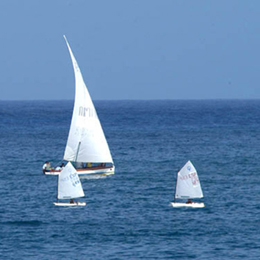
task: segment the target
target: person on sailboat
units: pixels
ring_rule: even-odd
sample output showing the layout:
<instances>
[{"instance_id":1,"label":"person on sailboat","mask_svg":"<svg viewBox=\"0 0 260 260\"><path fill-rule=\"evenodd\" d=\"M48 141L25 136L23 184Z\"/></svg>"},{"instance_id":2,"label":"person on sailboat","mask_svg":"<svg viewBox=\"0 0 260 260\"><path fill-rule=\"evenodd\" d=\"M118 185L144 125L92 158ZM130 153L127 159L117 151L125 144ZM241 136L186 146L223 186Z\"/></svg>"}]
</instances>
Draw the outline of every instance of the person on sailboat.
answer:
<instances>
[{"instance_id":1,"label":"person on sailboat","mask_svg":"<svg viewBox=\"0 0 260 260\"><path fill-rule=\"evenodd\" d=\"M43 173L48 172L50 172L52 168L51 169L51 165L49 161L46 161L44 165L43 166L42 171L43 169Z\"/></svg>"},{"instance_id":2,"label":"person on sailboat","mask_svg":"<svg viewBox=\"0 0 260 260\"><path fill-rule=\"evenodd\" d=\"M186 204L192 204L193 203L190 198L189 200L188 198L188 202L187 200Z\"/></svg>"},{"instance_id":3,"label":"person on sailboat","mask_svg":"<svg viewBox=\"0 0 260 260\"><path fill-rule=\"evenodd\" d=\"M76 202L72 199L70 199L70 204L78 204L77 200Z\"/></svg>"},{"instance_id":4,"label":"person on sailboat","mask_svg":"<svg viewBox=\"0 0 260 260\"><path fill-rule=\"evenodd\" d=\"M61 170L65 167L63 162L61 165L55 168L55 170Z\"/></svg>"}]
</instances>

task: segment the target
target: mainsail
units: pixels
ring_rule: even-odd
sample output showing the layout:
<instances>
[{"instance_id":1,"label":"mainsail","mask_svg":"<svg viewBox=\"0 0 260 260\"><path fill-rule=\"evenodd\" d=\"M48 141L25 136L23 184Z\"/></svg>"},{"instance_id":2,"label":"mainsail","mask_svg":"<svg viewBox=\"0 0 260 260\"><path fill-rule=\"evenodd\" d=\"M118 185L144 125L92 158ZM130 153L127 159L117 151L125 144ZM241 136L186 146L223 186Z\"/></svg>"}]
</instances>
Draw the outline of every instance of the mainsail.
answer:
<instances>
[{"instance_id":1,"label":"mainsail","mask_svg":"<svg viewBox=\"0 0 260 260\"><path fill-rule=\"evenodd\" d=\"M64 36L67 46L69 50L74 70L75 76L75 99L72 119L68 138L67 143L65 150L64 156L64 160L70 161L85 162L91 162L95 163L100 162L113 163L109 148L98 117L94 106L86 86L83 79L81 72L67 40L65 36Z\"/></svg>"},{"instance_id":2,"label":"mainsail","mask_svg":"<svg viewBox=\"0 0 260 260\"><path fill-rule=\"evenodd\" d=\"M203 195L199 179L197 173L196 169L190 161L189 160L177 174L177 181L176 185L175 198L180 198L184 199L191 198L201 198L204 196Z\"/></svg>"},{"instance_id":3,"label":"mainsail","mask_svg":"<svg viewBox=\"0 0 260 260\"><path fill-rule=\"evenodd\" d=\"M68 162L64 169L61 172L58 177L58 199L70 199L84 197L84 192L79 178L77 172L70 162Z\"/></svg>"}]
</instances>

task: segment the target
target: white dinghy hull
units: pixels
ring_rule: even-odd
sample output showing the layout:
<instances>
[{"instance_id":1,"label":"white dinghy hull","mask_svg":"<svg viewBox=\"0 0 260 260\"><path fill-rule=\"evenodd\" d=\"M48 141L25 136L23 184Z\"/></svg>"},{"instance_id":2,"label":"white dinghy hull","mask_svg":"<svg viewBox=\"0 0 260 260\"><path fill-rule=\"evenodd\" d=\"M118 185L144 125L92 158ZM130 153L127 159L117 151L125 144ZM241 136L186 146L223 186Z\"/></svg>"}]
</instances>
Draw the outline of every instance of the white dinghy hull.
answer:
<instances>
[{"instance_id":1,"label":"white dinghy hull","mask_svg":"<svg viewBox=\"0 0 260 260\"><path fill-rule=\"evenodd\" d=\"M57 206L73 207L78 206L86 206L86 202L82 202L72 203L66 202L68 203L58 202L54 202L54 205Z\"/></svg>"},{"instance_id":2,"label":"white dinghy hull","mask_svg":"<svg viewBox=\"0 0 260 260\"><path fill-rule=\"evenodd\" d=\"M95 175L110 175L114 174L115 170L115 169L114 165L113 167L109 167L100 169L76 169L77 172L80 178L80 176ZM49 172L45 172L45 175L59 175L61 171L62 170L53 170Z\"/></svg>"},{"instance_id":3,"label":"white dinghy hull","mask_svg":"<svg viewBox=\"0 0 260 260\"><path fill-rule=\"evenodd\" d=\"M173 207L179 208L182 207L197 208L204 208L205 206L205 204L203 203L194 203L196 202L188 204L186 203L178 203L172 202L171 205Z\"/></svg>"}]
</instances>

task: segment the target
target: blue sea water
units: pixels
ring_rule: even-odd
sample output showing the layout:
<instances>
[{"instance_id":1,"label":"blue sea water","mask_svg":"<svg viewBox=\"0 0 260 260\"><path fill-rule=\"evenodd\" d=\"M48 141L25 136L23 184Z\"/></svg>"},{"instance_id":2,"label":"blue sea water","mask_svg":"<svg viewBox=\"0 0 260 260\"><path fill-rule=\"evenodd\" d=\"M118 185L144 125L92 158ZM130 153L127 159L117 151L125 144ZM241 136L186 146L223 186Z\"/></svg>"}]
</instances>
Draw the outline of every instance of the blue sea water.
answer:
<instances>
[{"instance_id":1,"label":"blue sea water","mask_svg":"<svg viewBox=\"0 0 260 260\"><path fill-rule=\"evenodd\" d=\"M70 124L73 101L0 101L0 158L1 166L0 193L1 197L0 218L0 259L199 259L203 260L236 259L260 259L260 162L259 158L260 136L260 100L246 100L175 101L165 100L163 101L98 101L94 102L115 162L116 174L102 178L90 178L82 180L87 206L80 208L62 208L53 206L57 193L57 176L43 176L41 168L45 160L50 160L53 165L62 160ZM176 173L188 160L192 161L198 172L204 195L203 202L207 206L203 209L173 209L169 204L173 201Z\"/></svg>"}]
</instances>

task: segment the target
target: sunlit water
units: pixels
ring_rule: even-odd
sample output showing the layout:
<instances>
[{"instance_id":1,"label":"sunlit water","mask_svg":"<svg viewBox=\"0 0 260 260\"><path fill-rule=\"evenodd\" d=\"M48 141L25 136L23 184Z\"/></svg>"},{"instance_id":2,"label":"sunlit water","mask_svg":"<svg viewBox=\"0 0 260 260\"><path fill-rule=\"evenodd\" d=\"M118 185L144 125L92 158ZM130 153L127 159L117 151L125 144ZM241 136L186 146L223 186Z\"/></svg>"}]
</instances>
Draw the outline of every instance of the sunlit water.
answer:
<instances>
[{"instance_id":1,"label":"sunlit water","mask_svg":"<svg viewBox=\"0 0 260 260\"><path fill-rule=\"evenodd\" d=\"M0 102L0 119L1 173L0 190L2 203L0 209L0 259L208 259L260 259L260 202L259 157L260 135L260 101L214 101L95 101L96 108L110 147L116 168L116 174L99 178L94 177L82 179L82 183L86 197L80 200L87 202L87 207L69 208L57 207L53 205L57 195L57 176L43 176L41 168L45 160L50 160L53 165L62 160L68 133L73 105L73 101L39 102ZM203 209L194 209L172 208L169 204L173 201L176 173L187 161L191 160L197 169L204 195L203 202L207 206Z\"/></svg>"}]
</instances>

